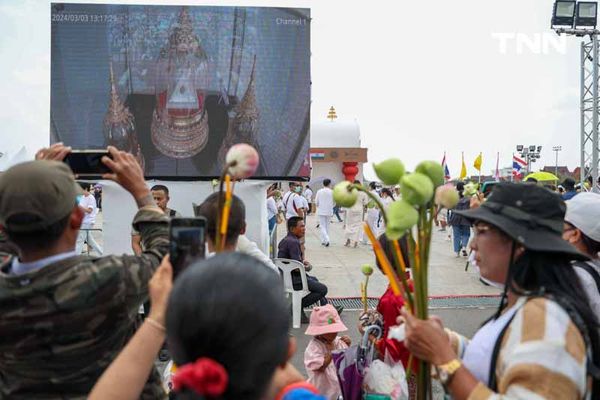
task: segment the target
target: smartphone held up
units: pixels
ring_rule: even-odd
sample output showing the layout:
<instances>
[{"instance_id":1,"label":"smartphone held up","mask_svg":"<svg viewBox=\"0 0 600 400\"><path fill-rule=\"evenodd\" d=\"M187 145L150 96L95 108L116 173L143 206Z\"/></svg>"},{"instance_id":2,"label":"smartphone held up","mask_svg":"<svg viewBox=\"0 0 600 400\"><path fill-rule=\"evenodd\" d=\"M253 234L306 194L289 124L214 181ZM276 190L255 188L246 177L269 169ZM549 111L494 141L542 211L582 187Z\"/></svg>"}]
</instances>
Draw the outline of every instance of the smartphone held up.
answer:
<instances>
[{"instance_id":1,"label":"smartphone held up","mask_svg":"<svg viewBox=\"0 0 600 400\"><path fill-rule=\"evenodd\" d=\"M170 237L170 260L173 267L173 277L176 278L178 274L194 261L205 257L205 241L206 219L202 217L194 218L172 218L170 221L170 227L169 231Z\"/></svg>"},{"instance_id":2,"label":"smartphone held up","mask_svg":"<svg viewBox=\"0 0 600 400\"><path fill-rule=\"evenodd\" d=\"M113 158L107 150L73 150L65 157L64 161L71 169L76 176L83 177L100 177L104 174L111 172L107 166L101 161L104 156L111 158Z\"/></svg>"}]
</instances>

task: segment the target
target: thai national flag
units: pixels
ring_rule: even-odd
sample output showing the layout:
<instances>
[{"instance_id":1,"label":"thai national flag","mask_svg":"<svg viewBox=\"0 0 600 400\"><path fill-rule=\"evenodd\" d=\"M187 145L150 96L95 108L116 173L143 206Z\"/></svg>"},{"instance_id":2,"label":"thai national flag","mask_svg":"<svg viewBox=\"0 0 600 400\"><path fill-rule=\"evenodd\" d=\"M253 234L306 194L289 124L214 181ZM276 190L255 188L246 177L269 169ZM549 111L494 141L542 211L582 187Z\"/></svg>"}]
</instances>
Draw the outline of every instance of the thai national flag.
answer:
<instances>
[{"instance_id":1,"label":"thai national flag","mask_svg":"<svg viewBox=\"0 0 600 400\"><path fill-rule=\"evenodd\" d=\"M520 176L521 174L521 169L527 166L527 162L518 157L514 155L513 156L513 176Z\"/></svg>"},{"instance_id":2,"label":"thai national flag","mask_svg":"<svg viewBox=\"0 0 600 400\"><path fill-rule=\"evenodd\" d=\"M445 152L443 157L442 164L441 162L444 172L445 176L445 180L450 180L451 176L450 175L449 169L446 162L446 156Z\"/></svg>"}]
</instances>

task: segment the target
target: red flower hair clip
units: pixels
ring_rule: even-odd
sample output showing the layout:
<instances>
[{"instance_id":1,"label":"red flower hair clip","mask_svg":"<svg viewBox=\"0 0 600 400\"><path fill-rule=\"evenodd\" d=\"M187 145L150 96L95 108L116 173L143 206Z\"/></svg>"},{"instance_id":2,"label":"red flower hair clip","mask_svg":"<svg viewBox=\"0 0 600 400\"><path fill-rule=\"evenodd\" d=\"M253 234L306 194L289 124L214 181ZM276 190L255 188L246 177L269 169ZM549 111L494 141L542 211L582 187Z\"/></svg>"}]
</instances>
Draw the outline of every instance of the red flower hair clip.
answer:
<instances>
[{"instance_id":1,"label":"red flower hair clip","mask_svg":"<svg viewBox=\"0 0 600 400\"><path fill-rule=\"evenodd\" d=\"M196 362L187 364L179 367L173 378L174 391L180 391L184 388L188 388L201 395L212 397L217 397L222 395L226 390L228 383L228 374L224 367L219 363L209 358L199 358Z\"/></svg>"}]
</instances>

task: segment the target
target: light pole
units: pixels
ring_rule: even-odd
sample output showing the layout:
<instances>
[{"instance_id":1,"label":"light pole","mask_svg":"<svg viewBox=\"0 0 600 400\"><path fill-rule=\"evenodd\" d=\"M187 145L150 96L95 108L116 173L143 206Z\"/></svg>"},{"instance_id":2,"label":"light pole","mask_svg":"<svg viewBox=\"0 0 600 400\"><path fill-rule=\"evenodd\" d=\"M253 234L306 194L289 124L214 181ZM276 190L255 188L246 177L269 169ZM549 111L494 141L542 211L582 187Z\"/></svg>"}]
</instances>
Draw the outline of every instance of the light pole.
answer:
<instances>
[{"instance_id":1,"label":"light pole","mask_svg":"<svg viewBox=\"0 0 600 400\"><path fill-rule=\"evenodd\" d=\"M558 177L558 154L562 149L562 147L560 146L553 146L552 150L556 153L555 164L555 176Z\"/></svg>"},{"instance_id":2,"label":"light pole","mask_svg":"<svg viewBox=\"0 0 600 400\"><path fill-rule=\"evenodd\" d=\"M534 145L525 146L521 145L517 145L517 150L522 158L524 158L527 164L527 174L531 173L531 164L541 157L542 146Z\"/></svg>"},{"instance_id":3,"label":"light pole","mask_svg":"<svg viewBox=\"0 0 600 400\"><path fill-rule=\"evenodd\" d=\"M580 149L580 168L581 172L580 181L582 185L589 176L594 182L598 179L600 158L599 150L600 118L600 93L599 89L600 79L600 65L599 37L600 31L596 29L597 21L597 2L591 1L555 0L552 18L551 27L558 35L565 34L584 38L581 44L580 67ZM589 40L584 39L589 36Z\"/></svg>"}]
</instances>

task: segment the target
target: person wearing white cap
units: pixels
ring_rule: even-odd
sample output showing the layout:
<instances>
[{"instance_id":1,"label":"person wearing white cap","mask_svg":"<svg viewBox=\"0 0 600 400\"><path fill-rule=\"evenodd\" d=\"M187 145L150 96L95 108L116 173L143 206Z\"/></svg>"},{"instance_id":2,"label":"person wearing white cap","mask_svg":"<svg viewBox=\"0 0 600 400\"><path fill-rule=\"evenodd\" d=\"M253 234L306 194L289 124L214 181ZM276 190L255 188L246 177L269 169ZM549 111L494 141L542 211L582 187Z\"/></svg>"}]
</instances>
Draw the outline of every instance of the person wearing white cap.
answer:
<instances>
[{"instance_id":1,"label":"person wearing white cap","mask_svg":"<svg viewBox=\"0 0 600 400\"><path fill-rule=\"evenodd\" d=\"M587 192L582 192L566 202L567 208L564 220L563 235L563 239L567 241L583 253L589 256L592 261L582 262L576 262L574 266L588 297L590 304L596 315L600 317L600 198L598 194Z\"/></svg>"}]
</instances>

